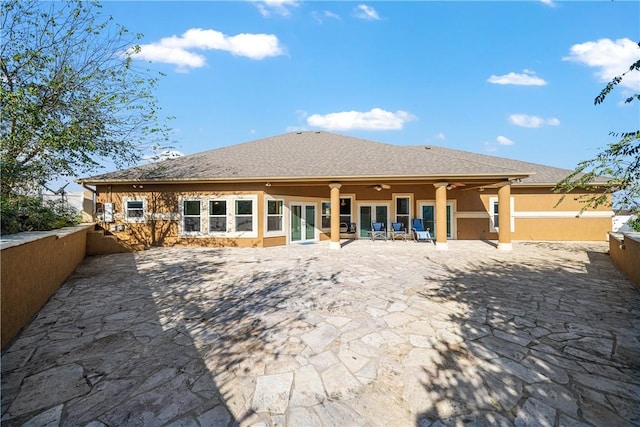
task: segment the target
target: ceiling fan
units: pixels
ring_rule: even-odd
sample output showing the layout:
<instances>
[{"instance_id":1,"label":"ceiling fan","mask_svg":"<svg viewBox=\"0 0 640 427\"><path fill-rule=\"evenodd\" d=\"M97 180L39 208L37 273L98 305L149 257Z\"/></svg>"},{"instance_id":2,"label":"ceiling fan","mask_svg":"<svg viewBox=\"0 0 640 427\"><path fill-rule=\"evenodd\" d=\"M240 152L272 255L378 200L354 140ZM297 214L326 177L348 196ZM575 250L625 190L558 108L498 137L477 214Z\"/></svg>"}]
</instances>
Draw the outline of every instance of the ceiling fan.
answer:
<instances>
[{"instance_id":1,"label":"ceiling fan","mask_svg":"<svg viewBox=\"0 0 640 427\"><path fill-rule=\"evenodd\" d=\"M375 184L367 187L368 188L372 188L376 190L376 191L387 190L391 188L391 186L386 184Z\"/></svg>"},{"instance_id":2,"label":"ceiling fan","mask_svg":"<svg viewBox=\"0 0 640 427\"><path fill-rule=\"evenodd\" d=\"M447 186L447 190L456 189L454 188L460 187L464 187L466 184L459 182L453 182L455 183L451 183Z\"/></svg>"}]
</instances>

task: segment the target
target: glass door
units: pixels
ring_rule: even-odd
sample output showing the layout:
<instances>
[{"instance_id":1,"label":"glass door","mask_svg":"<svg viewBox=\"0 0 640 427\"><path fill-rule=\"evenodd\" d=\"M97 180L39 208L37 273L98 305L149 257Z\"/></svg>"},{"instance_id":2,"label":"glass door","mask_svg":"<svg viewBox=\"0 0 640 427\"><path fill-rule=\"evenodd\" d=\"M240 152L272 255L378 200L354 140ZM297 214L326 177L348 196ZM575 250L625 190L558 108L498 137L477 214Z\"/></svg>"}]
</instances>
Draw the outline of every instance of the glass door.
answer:
<instances>
[{"instance_id":1,"label":"glass door","mask_svg":"<svg viewBox=\"0 0 640 427\"><path fill-rule=\"evenodd\" d=\"M306 205L305 208L304 223L305 221L305 240L315 240L315 205Z\"/></svg>"},{"instance_id":2,"label":"glass door","mask_svg":"<svg viewBox=\"0 0 640 427\"><path fill-rule=\"evenodd\" d=\"M388 215L389 207L387 204L368 204L359 206L359 238L370 238L371 224L373 222L380 222L384 224L385 230L389 230L389 219Z\"/></svg>"},{"instance_id":3,"label":"glass door","mask_svg":"<svg viewBox=\"0 0 640 427\"><path fill-rule=\"evenodd\" d=\"M316 206L312 204L295 203L290 206L291 217L290 222L290 242L301 242L317 240L316 235Z\"/></svg>"},{"instance_id":4,"label":"glass door","mask_svg":"<svg viewBox=\"0 0 640 427\"><path fill-rule=\"evenodd\" d=\"M422 214L423 224L425 228L430 230L430 234L435 238L436 233L435 214L435 203L429 203L427 204L423 204L421 208ZM452 219L453 205L447 202L446 209L446 217L447 239L453 239L452 226Z\"/></svg>"}]
</instances>

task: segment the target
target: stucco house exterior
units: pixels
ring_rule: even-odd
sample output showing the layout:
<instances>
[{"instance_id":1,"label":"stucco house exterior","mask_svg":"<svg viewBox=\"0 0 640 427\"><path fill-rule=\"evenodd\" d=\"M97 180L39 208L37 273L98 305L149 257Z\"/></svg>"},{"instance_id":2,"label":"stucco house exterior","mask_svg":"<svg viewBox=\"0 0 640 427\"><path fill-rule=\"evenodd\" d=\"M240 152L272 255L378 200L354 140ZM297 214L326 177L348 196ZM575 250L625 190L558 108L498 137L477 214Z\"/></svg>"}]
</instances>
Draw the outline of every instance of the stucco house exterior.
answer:
<instances>
[{"instance_id":1,"label":"stucco house exterior","mask_svg":"<svg viewBox=\"0 0 640 427\"><path fill-rule=\"evenodd\" d=\"M577 215L582 206L576 199L580 193L569 195L556 207L561 195L551 192L552 186L571 171L542 165L434 146L398 146L326 132L306 131L289 133L142 166L81 179L77 182L95 191L97 220L132 249L158 245L177 245L264 247L330 240L329 247L339 249L341 238L368 238L372 221L383 222L389 230L391 222L402 222L409 228L411 218L421 218L434 236L437 249L446 249L449 239L480 239L497 241L499 249L511 250L511 240L578 240L605 241L612 225L610 208L604 207ZM344 224L355 224L350 234L346 234Z\"/></svg>"}]
</instances>

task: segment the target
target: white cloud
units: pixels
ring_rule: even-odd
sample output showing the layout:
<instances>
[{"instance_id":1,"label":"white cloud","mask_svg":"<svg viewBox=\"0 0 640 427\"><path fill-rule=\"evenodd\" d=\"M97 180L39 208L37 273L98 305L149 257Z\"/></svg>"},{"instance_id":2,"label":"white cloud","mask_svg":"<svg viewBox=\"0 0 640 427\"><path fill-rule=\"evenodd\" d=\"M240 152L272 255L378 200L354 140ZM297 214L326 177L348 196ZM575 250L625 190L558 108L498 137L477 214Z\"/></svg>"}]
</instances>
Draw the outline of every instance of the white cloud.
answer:
<instances>
[{"instance_id":1,"label":"white cloud","mask_svg":"<svg viewBox=\"0 0 640 427\"><path fill-rule=\"evenodd\" d=\"M282 16L290 16L291 12L289 8L298 6L299 2L295 0L249 0L254 3L263 17L268 17L274 14Z\"/></svg>"},{"instance_id":2,"label":"white cloud","mask_svg":"<svg viewBox=\"0 0 640 427\"><path fill-rule=\"evenodd\" d=\"M541 2L547 6L551 7L555 7L557 5L551 0L540 0Z\"/></svg>"},{"instance_id":3,"label":"white cloud","mask_svg":"<svg viewBox=\"0 0 640 427\"><path fill-rule=\"evenodd\" d=\"M185 72L192 68L199 68L205 66L206 60L204 56L193 52L193 50L222 50L237 56L241 56L256 60L274 56L282 55L284 51L277 37L271 34L255 34L243 33L232 36L228 36L218 31L196 28L188 30L180 36L174 36L163 38L157 42L141 45L140 50L136 52L132 47L127 53L136 59L173 64L177 66L177 71Z\"/></svg>"},{"instance_id":4,"label":"white cloud","mask_svg":"<svg viewBox=\"0 0 640 427\"><path fill-rule=\"evenodd\" d=\"M510 146L515 144L515 142L504 136L501 135L497 137L496 140L499 143L497 144L503 145Z\"/></svg>"},{"instance_id":5,"label":"white cloud","mask_svg":"<svg viewBox=\"0 0 640 427\"><path fill-rule=\"evenodd\" d=\"M372 7L368 6L364 4L361 4L356 7L355 13L354 13L357 18L368 20L379 20L381 19L378 14L376 10Z\"/></svg>"},{"instance_id":6,"label":"white cloud","mask_svg":"<svg viewBox=\"0 0 640 427\"><path fill-rule=\"evenodd\" d=\"M504 136L500 135L501 136L496 137L496 142L491 142L487 141L483 143L484 149L484 151L489 152L495 152L498 150L499 146L510 146L515 145L515 142Z\"/></svg>"},{"instance_id":7,"label":"white cloud","mask_svg":"<svg viewBox=\"0 0 640 427\"><path fill-rule=\"evenodd\" d=\"M435 135L435 137L436 139L441 140L445 140L446 138L445 134L441 132Z\"/></svg>"},{"instance_id":8,"label":"white cloud","mask_svg":"<svg viewBox=\"0 0 640 427\"><path fill-rule=\"evenodd\" d=\"M413 115L404 111L389 112L378 108L374 108L367 112L350 111L346 112L331 113L326 115L314 114L307 118L307 122L310 126L322 128L329 130L398 130L402 129L405 123L415 119Z\"/></svg>"},{"instance_id":9,"label":"white cloud","mask_svg":"<svg viewBox=\"0 0 640 427\"><path fill-rule=\"evenodd\" d=\"M547 84L545 80L535 75L535 72L525 69L522 74L511 72L507 74L499 76L495 75L491 75L487 81L494 84L511 85L543 86Z\"/></svg>"},{"instance_id":10,"label":"white cloud","mask_svg":"<svg viewBox=\"0 0 640 427\"><path fill-rule=\"evenodd\" d=\"M524 114L513 114L509 116L509 120L512 124L523 127L532 128L538 128L544 126L558 126L560 123L559 119L555 118L556 117L546 119L538 116L532 116Z\"/></svg>"},{"instance_id":11,"label":"white cloud","mask_svg":"<svg viewBox=\"0 0 640 427\"><path fill-rule=\"evenodd\" d=\"M317 22L321 24L324 22L325 18L329 18L337 20L341 20L342 18L337 14L327 10L325 10L321 12L314 11L312 12L312 16Z\"/></svg>"},{"instance_id":12,"label":"white cloud","mask_svg":"<svg viewBox=\"0 0 640 427\"><path fill-rule=\"evenodd\" d=\"M627 38L615 40L616 41L607 38L596 41L590 41L573 45L570 49L569 55L562 58L563 60L576 62L584 64L590 67L596 68L596 76L602 82L609 82L613 77L618 76L629 70L630 65L640 58L640 49L637 43ZM624 77L620 85L624 86L633 90L640 90L640 72L633 72Z\"/></svg>"}]
</instances>

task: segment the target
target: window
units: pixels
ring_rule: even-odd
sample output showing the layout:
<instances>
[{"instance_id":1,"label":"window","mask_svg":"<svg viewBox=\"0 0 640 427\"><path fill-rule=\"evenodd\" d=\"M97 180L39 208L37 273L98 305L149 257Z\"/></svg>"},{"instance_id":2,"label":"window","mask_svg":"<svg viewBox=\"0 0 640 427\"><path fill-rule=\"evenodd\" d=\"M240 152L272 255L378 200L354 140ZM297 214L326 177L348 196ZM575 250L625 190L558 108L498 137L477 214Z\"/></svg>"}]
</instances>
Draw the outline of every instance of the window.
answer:
<instances>
[{"instance_id":1,"label":"window","mask_svg":"<svg viewBox=\"0 0 640 427\"><path fill-rule=\"evenodd\" d=\"M330 221L331 215L331 203L326 201L321 203L321 228L325 229L329 229L331 225Z\"/></svg>"},{"instance_id":2,"label":"window","mask_svg":"<svg viewBox=\"0 0 640 427\"><path fill-rule=\"evenodd\" d=\"M187 233L201 232L201 201L197 200L183 200L183 231Z\"/></svg>"},{"instance_id":3,"label":"window","mask_svg":"<svg viewBox=\"0 0 640 427\"><path fill-rule=\"evenodd\" d=\"M498 232L499 228L499 214L498 205L499 205L497 197L490 197L489 200L490 231L494 233ZM510 207L511 213L510 224L511 232L515 232L515 222L514 211L515 213L514 205L515 207L514 197L510 197Z\"/></svg>"},{"instance_id":4,"label":"window","mask_svg":"<svg viewBox=\"0 0 640 427\"><path fill-rule=\"evenodd\" d=\"M235 232L246 231L253 232L253 200L235 200Z\"/></svg>"},{"instance_id":5,"label":"window","mask_svg":"<svg viewBox=\"0 0 640 427\"><path fill-rule=\"evenodd\" d=\"M283 200L267 200L267 232L283 231Z\"/></svg>"},{"instance_id":6,"label":"window","mask_svg":"<svg viewBox=\"0 0 640 427\"><path fill-rule=\"evenodd\" d=\"M352 224L352 202L351 198L340 198L340 223Z\"/></svg>"},{"instance_id":7,"label":"window","mask_svg":"<svg viewBox=\"0 0 640 427\"><path fill-rule=\"evenodd\" d=\"M497 200L492 202L491 210L491 214L493 222L493 228L496 230L500 229L499 228L499 204Z\"/></svg>"},{"instance_id":8,"label":"window","mask_svg":"<svg viewBox=\"0 0 640 427\"><path fill-rule=\"evenodd\" d=\"M227 200L210 200L209 203L209 233L221 232L223 233L227 232Z\"/></svg>"},{"instance_id":9,"label":"window","mask_svg":"<svg viewBox=\"0 0 640 427\"><path fill-rule=\"evenodd\" d=\"M406 230L411 230L410 223L410 197L396 197L396 222L403 223Z\"/></svg>"},{"instance_id":10,"label":"window","mask_svg":"<svg viewBox=\"0 0 640 427\"><path fill-rule=\"evenodd\" d=\"M125 221L130 222L144 222L145 218L144 217L146 205L145 201L141 199L130 199L125 197L122 201L124 208L124 217Z\"/></svg>"}]
</instances>

